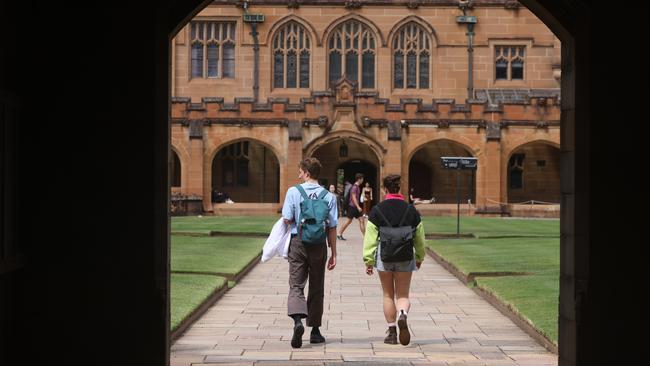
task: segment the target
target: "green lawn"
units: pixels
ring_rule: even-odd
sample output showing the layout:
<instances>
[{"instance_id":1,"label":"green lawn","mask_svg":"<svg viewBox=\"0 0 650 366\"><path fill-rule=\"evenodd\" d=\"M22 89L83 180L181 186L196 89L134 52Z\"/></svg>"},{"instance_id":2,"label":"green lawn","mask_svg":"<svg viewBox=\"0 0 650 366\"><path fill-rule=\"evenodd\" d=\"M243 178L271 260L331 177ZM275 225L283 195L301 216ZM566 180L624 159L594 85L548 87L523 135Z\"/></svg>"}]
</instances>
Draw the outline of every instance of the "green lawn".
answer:
<instances>
[{"instance_id":1,"label":"green lawn","mask_svg":"<svg viewBox=\"0 0 650 366\"><path fill-rule=\"evenodd\" d=\"M550 236L559 237L560 233L559 219L548 219L538 220L534 219L502 218L466 217L460 217L460 233L474 233L477 237L496 236ZM424 229L426 233L456 233L456 217L430 217L422 217Z\"/></svg>"},{"instance_id":2,"label":"green lawn","mask_svg":"<svg viewBox=\"0 0 650 366\"><path fill-rule=\"evenodd\" d=\"M489 291L512 307L550 339L557 343L557 329L559 286L559 220L528 220L480 218L471 218L461 218L461 232L472 232L478 235L478 239L460 239L428 240L427 245L446 260L450 262L463 273L468 274L475 272L528 272L532 275L500 277L476 277L476 285ZM455 218L428 217L423 219L426 232L455 232ZM527 236L531 237L509 238L489 238L489 236ZM463 221L467 229L463 229Z\"/></svg>"},{"instance_id":3,"label":"green lawn","mask_svg":"<svg viewBox=\"0 0 650 366\"><path fill-rule=\"evenodd\" d=\"M547 337L557 345L558 333L558 323L559 273L527 276L499 277L480 277L476 279L477 286L485 289L494 294L504 302L514 307L519 314L525 318Z\"/></svg>"},{"instance_id":4,"label":"green lawn","mask_svg":"<svg viewBox=\"0 0 650 366\"><path fill-rule=\"evenodd\" d=\"M221 288L226 285L226 278L212 275L176 274L172 273L171 278L171 331L175 330L183 319L185 318L209 296L214 291Z\"/></svg>"},{"instance_id":5,"label":"green lawn","mask_svg":"<svg viewBox=\"0 0 650 366\"><path fill-rule=\"evenodd\" d=\"M212 231L251 233L269 233L274 224L281 215L275 216L235 216L231 217L211 216L201 216L203 217L194 216L172 217L171 228L171 233L189 233L208 234Z\"/></svg>"},{"instance_id":6,"label":"green lawn","mask_svg":"<svg viewBox=\"0 0 650 366\"><path fill-rule=\"evenodd\" d=\"M261 253L265 240L260 238L232 237L199 237L171 235L171 264L172 272L192 272L230 274L235 275L240 271L254 258Z\"/></svg>"},{"instance_id":7,"label":"green lawn","mask_svg":"<svg viewBox=\"0 0 650 366\"><path fill-rule=\"evenodd\" d=\"M214 291L224 286L234 287L236 283L216 274L234 276L242 270L257 256L261 253L265 239L248 237L206 236L212 231L242 232L246 233L257 232L269 232L277 218L271 217L188 217L172 217L172 233L177 232L186 235L171 235L171 330L176 329L180 323ZM189 236L185 234L199 234L199 236ZM187 274L178 272L191 272L197 274Z\"/></svg>"}]
</instances>

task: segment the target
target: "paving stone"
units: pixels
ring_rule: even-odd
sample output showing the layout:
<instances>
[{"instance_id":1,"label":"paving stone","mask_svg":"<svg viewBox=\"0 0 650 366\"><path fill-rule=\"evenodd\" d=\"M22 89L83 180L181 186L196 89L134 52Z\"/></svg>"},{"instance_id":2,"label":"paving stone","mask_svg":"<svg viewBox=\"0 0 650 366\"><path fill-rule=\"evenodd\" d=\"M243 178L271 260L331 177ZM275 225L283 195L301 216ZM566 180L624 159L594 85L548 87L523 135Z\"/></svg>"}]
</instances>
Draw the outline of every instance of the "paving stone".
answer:
<instances>
[{"instance_id":1,"label":"paving stone","mask_svg":"<svg viewBox=\"0 0 650 366\"><path fill-rule=\"evenodd\" d=\"M413 275L411 293L412 306L409 312L409 326L412 338L408 346L384 344L386 321L383 314L381 289L377 275L369 276L365 275L361 258L361 235L352 229L347 236L349 240L339 247L339 259L336 270L326 273L323 325L321 331L328 341L324 344L309 344L309 327L303 337L303 348L291 349L292 321L287 315L288 265L285 259L277 258L256 266L236 287L230 290L184 333L171 347L171 366L225 365L252 366L343 366L353 362L354 366L423 365L475 365L536 366L557 365L557 357L546 350L495 309L428 257L425 267Z\"/></svg>"}]
</instances>

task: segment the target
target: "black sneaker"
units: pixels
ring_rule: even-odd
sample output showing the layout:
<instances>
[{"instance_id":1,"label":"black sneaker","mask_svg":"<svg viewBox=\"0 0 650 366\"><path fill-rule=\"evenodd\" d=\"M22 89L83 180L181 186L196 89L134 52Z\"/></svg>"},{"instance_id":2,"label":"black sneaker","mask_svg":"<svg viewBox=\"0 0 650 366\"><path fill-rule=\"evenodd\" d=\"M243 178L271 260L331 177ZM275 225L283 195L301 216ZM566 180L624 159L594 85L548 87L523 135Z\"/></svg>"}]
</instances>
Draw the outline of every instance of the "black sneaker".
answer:
<instances>
[{"instance_id":1,"label":"black sneaker","mask_svg":"<svg viewBox=\"0 0 650 366\"><path fill-rule=\"evenodd\" d=\"M325 342L325 338L319 333L314 333L312 332L310 336L310 343L314 344L317 343L323 343Z\"/></svg>"},{"instance_id":2,"label":"black sneaker","mask_svg":"<svg viewBox=\"0 0 650 366\"><path fill-rule=\"evenodd\" d=\"M304 333L304 326L300 323L294 326L293 336L291 342L291 346L294 348L301 348L302 344L302 336Z\"/></svg>"},{"instance_id":3,"label":"black sneaker","mask_svg":"<svg viewBox=\"0 0 650 366\"><path fill-rule=\"evenodd\" d=\"M397 331L396 326L390 326L387 331L387 335L384 340L384 343L388 344L392 344L396 345L398 343L397 338Z\"/></svg>"},{"instance_id":4,"label":"black sneaker","mask_svg":"<svg viewBox=\"0 0 650 366\"><path fill-rule=\"evenodd\" d=\"M401 313L397 322L399 329L399 338L400 344L404 345L408 345L410 342L410 334L407 323L407 315L402 312Z\"/></svg>"},{"instance_id":5,"label":"black sneaker","mask_svg":"<svg viewBox=\"0 0 650 366\"><path fill-rule=\"evenodd\" d=\"M338 238L340 240L345 241L348 239L346 239L341 235L339 235Z\"/></svg>"}]
</instances>

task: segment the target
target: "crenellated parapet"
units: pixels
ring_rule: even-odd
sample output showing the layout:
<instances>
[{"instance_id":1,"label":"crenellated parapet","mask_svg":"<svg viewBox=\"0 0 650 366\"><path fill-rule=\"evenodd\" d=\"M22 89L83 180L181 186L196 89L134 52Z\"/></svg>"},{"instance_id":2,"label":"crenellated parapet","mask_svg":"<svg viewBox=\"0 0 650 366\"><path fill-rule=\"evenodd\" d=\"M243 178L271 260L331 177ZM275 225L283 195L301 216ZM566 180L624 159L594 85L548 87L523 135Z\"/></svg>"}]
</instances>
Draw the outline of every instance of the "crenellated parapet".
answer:
<instances>
[{"instance_id":1,"label":"crenellated parapet","mask_svg":"<svg viewBox=\"0 0 650 366\"><path fill-rule=\"evenodd\" d=\"M288 98L270 98L264 103L254 103L253 98L234 98L233 103L226 103L222 97L203 97L200 103L192 103L189 98L172 98L172 122L187 125L192 121L200 121L204 125L226 125L250 127L275 125L287 128L292 121L305 129L314 126L322 128L328 134L337 118L337 111L344 109L354 111L355 124L362 130L373 127L390 128L389 139L399 139L401 133L396 130L417 126L434 126L439 128L464 127L473 126L480 129L488 129L488 139L498 139L500 135L499 130L514 127L533 127L541 129L559 127L560 113L559 93L552 90L529 90L525 92L511 93L487 91L477 92L479 98L466 100L461 104L452 99L433 99L425 101L421 98L402 98L396 104L385 98L380 98L377 92L357 92L353 89L343 99L338 91L326 91L312 92L309 98L301 98L298 103L291 103Z\"/></svg>"}]
</instances>

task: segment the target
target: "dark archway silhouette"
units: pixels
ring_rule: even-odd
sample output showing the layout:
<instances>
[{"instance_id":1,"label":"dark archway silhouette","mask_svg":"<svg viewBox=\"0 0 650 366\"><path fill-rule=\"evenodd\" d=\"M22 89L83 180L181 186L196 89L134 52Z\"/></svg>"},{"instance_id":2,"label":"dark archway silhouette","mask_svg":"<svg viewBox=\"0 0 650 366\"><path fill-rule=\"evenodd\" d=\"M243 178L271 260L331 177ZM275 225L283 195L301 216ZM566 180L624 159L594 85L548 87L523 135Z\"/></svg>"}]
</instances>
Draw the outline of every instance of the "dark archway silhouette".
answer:
<instances>
[{"instance_id":1,"label":"dark archway silhouette","mask_svg":"<svg viewBox=\"0 0 650 366\"><path fill-rule=\"evenodd\" d=\"M28 357L31 363L49 363L54 355L70 364L123 365L168 365L169 289L168 277L169 227L169 124L169 38L208 1L163 0L153 3L122 2L90 3L76 9L66 2L0 1L0 85L3 105L1 146L2 254L0 265L0 363L11 365ZM630 182L611 172L614 165L621 172L638 172L635 159L617 159L612 151L624 151L630 156L643 156L644 136L620 125L647 119L645 93L633 93L648 76L648 69L636 68L632 78L613 71L599 44L615 38L618 50L638 49L638 38L629 35L644 34L645 22L631 21L629 15L640 9L613 3L599 3L576 0L520 0L551 28L562 41L562 168L561 271L559 335L560 365L599 365L632 364L643 357L648 333L643 321L644 303L637 300L643 287L634 279L642 278L641 230L645 216L629 214L640 206L637 200L603 200L614 192L625 192ZM70 225L70 217L76 217L75 231L63 245L53 245L54 235ZM42 164L43 156L56 152L71 159L69 164ZM80 216L80 208L88 207L88 197L102 197L107 203ZM74 38L74 42L25 42L43 36L58 40ZM43 54L49 54L47 82L42 80ZM50 116L45 124L41 113L31 113L35 105ZM43 188L42 175L54 177ZM26 27L25 14L37 27ZM89 56L90 62L79 62L80 55ZM129 184L124 184L124 172L128 172ZM625 243L624 250L611 243Z\"/></svg>"},{"instance_id":2,"label":"dark archway silhouette","mask_svg":"<svg viewBox=\"0 0 650 366\"><path fill-rule=\"evenodd\" d=\"M170 183L171 187L181 187L181 163L177 153L173 150L171 151L172 159L170 171L171 182Z\"/></svg>"}]
</instances>

